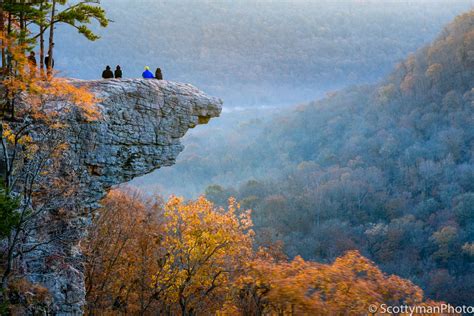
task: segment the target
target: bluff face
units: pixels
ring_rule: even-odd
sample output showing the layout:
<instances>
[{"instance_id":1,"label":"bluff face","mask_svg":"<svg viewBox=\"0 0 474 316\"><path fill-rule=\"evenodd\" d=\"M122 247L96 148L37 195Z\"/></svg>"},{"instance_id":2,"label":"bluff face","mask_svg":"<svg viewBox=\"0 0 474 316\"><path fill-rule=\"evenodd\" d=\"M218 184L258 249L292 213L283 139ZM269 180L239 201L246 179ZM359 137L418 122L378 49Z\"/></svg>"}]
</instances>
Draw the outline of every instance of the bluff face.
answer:
<instances>
[{"instance_id":1,"label":"bluff face","mask_svg":"<svg viewBox=\"0 0 474 316\"><path fill-rule=\"evenodd\" d=\"M102 115L97 121L86 123L75 120L70 121L70 144L77 157L79 165L87 172L87 183L93 202L103 196L103 192L114 185L129 181L135 177L146 174L160 167L174 164L176 157L183 149L179 139L184 136L188 129L208 122L210 118L220 116L223 101L206 95L191 85L155 80L139 80L118 80L77 82L88 87L101 100L98 106Z\"/></svg>"},{"instance_id":2,"label":"bluff face","mask_svg":"<svg viewBox=\"0 0 474 316\"><path fill-rule=\"evenodd\" d=\"M101 114L99 119L91 122L83 120L76 114L71 114L68 119L67 141L69 145L69 155L73 161L74 171L80 178L84 199L83 204L67 218L49 222L45 220L49 226L61 227L62 231L66 230L71 238L47 244L27 256L27 275L34 282L38 282L47 287L53 297L53 307L56 313L62 315L80 315L85 301L83 258L78 246L79 241L83 237L90 219L91 210L97 208L100 200L112 186L126 182L134 178L151 172L163 166L173 165L177 156L183 149L180 140L190 128L207 123L211 118L219 116L222 108L222 100L208 96L191 85L157 80L131 79L127 80L73 81L78 86L86 85L100 100L97 105ZM38 232L38 239L44 238L45 232ZM63 258L60 260L51 260L51 258Z\"/></svg>"}]
</instances>

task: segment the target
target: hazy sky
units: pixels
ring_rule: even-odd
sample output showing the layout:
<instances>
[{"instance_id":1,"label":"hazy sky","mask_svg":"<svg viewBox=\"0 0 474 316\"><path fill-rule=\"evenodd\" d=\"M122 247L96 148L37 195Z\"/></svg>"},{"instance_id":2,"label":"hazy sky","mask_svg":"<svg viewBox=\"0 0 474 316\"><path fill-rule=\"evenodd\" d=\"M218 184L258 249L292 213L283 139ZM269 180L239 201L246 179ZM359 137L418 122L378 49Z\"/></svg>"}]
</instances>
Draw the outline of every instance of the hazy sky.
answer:
<instances>
[{"instance_id":1,"label":"hazy sky","mask_svg":"<svg viewBox=\"0 0 474 316\"><path fill-rule=\"evenodd\" d=\"M398 61L404 59L407 54L432 41L455 16L473 7L474 0L329 0L305 1L193 0L101 0L112 22L108 28L99 30L102 37L98 42L89 42L79 36L70 28L58 31L56 64L65 76L92 79L99 77L105 65L121 65L126 77L139 77L145 65L162 68L166 79L191 83L210 93L224 98L227 105L263 105L290 104L316 98L329 89L336 89L347 85L373 82L386 75Z\"/></svg>"}]
</instances>

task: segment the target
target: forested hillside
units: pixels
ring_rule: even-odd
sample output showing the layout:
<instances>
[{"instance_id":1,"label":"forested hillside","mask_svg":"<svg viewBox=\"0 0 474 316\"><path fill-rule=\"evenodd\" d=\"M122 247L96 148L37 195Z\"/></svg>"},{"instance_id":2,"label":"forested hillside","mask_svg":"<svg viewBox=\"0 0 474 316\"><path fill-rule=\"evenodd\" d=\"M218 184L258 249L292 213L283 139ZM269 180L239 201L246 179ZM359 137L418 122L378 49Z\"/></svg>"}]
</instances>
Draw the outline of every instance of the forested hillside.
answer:
<instances>
[{"instance_id":1,"label":"forested hillside","mask_svg":"<svg viewBox=\"0 0 474 316\"><path fill-rule=\"evenodd\" d=\"M409 56L378 84L348 88L308 104L284 107L288 102L315 96L342 85L375 80L387 72L387 66L420 43L431 41L439 24L467 7L473 0L416 0L300 0L290 1L218 0L145 1L105 0L93 0L0 1L0 304L0 315L287 315L355 315L392 313L382 307L409 307L410 314L436 314L445 301L454 305L474 305L474 8L451 23L432 44ZM173 171L165 170L130 184L134 178L174 164L183 147L180 139L189 131L221 115L223 101L187 84L188 81L230 101L222 120L187 137L187 150ZM105 64L121 64L125 76L107 69L99 80L80 80L63 77L98 77ZM135 79L146 65L163 67L165 78L187 82L181 83L148 74ZM105 44L91 48L79 39L97 41L102 36ZM121 186L140 183L145 192ZM190 200L178 196L182 191L197 197ZM109 22L120 26L103 33ZM169 191L177 194L163 199ZM162 191L153 195L153 186Z\"/></svg>"},{"instance_id":2,"label":"forested hillside","mask_svg":"<svg viewBox=\"0 0 474 316\"><path fill-rule=\"evenodd\" d=\"M432 44L419 50L400 63L388 78L378 85L353 88L334 93L323 99L279 114L276 118L251 121L240 125L221 152L212 152L218 145L205 146L197 141L188 159L198 164L176 165L176 175L186 174L186 181L210 176L222 181L249 178L252 170L255 175L252 180L237 187L213 185L208 188L205 195L223 206L229 196L236 196L246 208L252 208L257 239L263 242L282 240L289 256L301 255L307 259L323 261L331 260L350 249L358 249L381 266L383 271L400 275L420 284L432 298L459 304L474 302L474 30L474 10L455 19ZM255 127L264 125L263 131Z\"/></svg>"},{"instance_id":3,"label":"forested hillside","mask_svg":"<svg viewBox=\"0 0 474 316\"><path fill-rule=\"evenodd\" d=\"M86 293L87 297L87 315L221 315L259 316L264 315L364 315L378 308L383 312L382 304L395 306L442 307L440 303L425 298L423 291L409 280L385 273L357 251L349 251L329 264L306 261L299 256L289 261L277 245L268 244L257 248L254 244L251 211L241 209L234 199L229 200L228 208L218 208L203 197L193 201L172 197L167 202L155 197L147 198L134 191L112 191L102 202L103 207L96 215L83 246L87 259ZM426 315L422 311L411 315Z\"/></svg>"},{"instance_id":4,"label":"forested hillside","mask_svg":"<svg viewBox=\"0 0 474 316\"><path fill-rule=\"evenodd\" d=\"M112 22L106 31L98 30L102 37L101 41L90 43L74 36L75 29L66 29L58 35L56 63L63 75L88 79L98 78L106 65L122 65L125 77L139 77L145 65L162 68L166 79L194 84L212 95L224 98L226 106L273 105L289 104L319 98L325 91L363 82L374 81L386 75L394 64L404 58L406 54L431 41L443 26L456 15L470 8L472 0L440 1L360 1L356 0L328 1L298 1L290 3L285 1L214 1L204 0L166 1L144 0L131 2L124 0L103 0L102 4Z\"/></svg>"}]
</instances>

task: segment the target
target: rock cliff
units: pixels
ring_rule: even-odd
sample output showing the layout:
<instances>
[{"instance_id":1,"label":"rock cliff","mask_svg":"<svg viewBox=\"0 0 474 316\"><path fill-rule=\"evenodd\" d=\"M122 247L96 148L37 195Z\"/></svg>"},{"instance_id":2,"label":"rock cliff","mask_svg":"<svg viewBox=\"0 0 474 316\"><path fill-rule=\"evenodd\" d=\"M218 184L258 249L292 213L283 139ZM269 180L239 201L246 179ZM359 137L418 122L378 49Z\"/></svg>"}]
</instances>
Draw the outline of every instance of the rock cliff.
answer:
<instances>
[{"instance_id":1,"label":"rock cliff","mask_svg":"<svg viewBox=\"0 0 474 316\"><path fill-rule=\"evenodd\" d=\"M27 266L27 274L32 281L41 283L47 287L53 296L53 306L58 315L79 315L85 302L84 277L84 270L78 244L86 229L90 218L90 211L97 207L99 201L112 186L120 184L164 166L173 165L177 156L183 149L180 140L190 128L207 123L211 118L220 116L222 100L208 96L191 85L167 81L132 79L126 80L72 81L78 85L86 85L100 100L98 105L101 115L97 121L87 122L74 115L68 118L67 140L69 144L69 153L83 189L85 198L79 212L75 211L67 220L61 220L50 224L69 231L74 238L48 244L29 255Z\"/></svg>"}]
</instances>

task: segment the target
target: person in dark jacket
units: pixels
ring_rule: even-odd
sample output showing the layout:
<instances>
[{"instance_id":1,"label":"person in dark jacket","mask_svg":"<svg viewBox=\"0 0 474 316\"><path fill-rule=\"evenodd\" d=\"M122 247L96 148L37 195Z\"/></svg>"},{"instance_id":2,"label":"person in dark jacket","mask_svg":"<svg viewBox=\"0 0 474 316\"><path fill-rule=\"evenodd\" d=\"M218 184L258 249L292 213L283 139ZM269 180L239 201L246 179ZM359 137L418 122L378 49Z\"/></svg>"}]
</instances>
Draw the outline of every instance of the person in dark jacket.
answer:
<instances>
[{"instance_id":1,"label":"person in dark jacket","mask_svg":"<svg viewBox=\"0 0 474 316\"><path fill-rule=\"evenodd\" d=\"M146 65L145 70L142 75L143 78L146 79L153 79L154 77L152 72L151 72L149 67L147 66Z\"/></svg>"},{"instance_id":2,"label":"person in dark jacket","mask_svg":"<svg viewBox=\"0 0 474 316\"><path fill-rule=\"evenodd\" d=\"M50 59L49 55L47 55L44 60L44 64L47 69L49 64L49 59ZM54 68L54 59L52 59L51 66L51 68Z\"/></svg>"},{"instance_id":3,"label":"person in dark jacket","mask_svg":"<svg viewBox=\"0 0 474 316\"><path fill-rule=\"evenodd\" d=\"M28 61L30 65L36 67L37 65L36 56L34 51L31 51L29 56L28 57Z\"/></svg>"},{"instance_id":4,"label":"person in dark jacket","mask_svg":"<svg viewBox=\"0 0 474 316\"><path fill-rule=\"evenodd\" d=\"M162 73L161 68L157 68L155 74L155 78L159 80L163 80L163 76Z\"/></svg>"},{"instance_id":5,"label":"person in dark jacket","mask_svg":"<svg viewBox=\"0 0 474 316\"><path fill-rule=\"evenodd\" d=\"M34 51L31 51L29 57L28 55L28 60L29 70L32 77L35 77L36 75L36 71L37 63L35 53Z\"/></svg>"},{"instance_id":6,"label":"person in dark jacket","mask_svg":"<svg viewBox=\"0 0 474 316\"><path fill-rule=\"evenodd\" d=\"M109 79L114 78L114 75L112 71L111 72L111 68L110 66L106 66L106 69L103 71L102 76L103 79Z\"/></svg>"},{"instance_id":7,"label":"person in dark jacket","mask_svg":"<svg viewBox=\"0 0 474 316\"><path fill-rule=\"evenodd\" d=\"M117 78L122 78L122 71L120 66L118 65L117 64L116 69L114 72L114 77Z\"/></svg>"}]
</instances>

